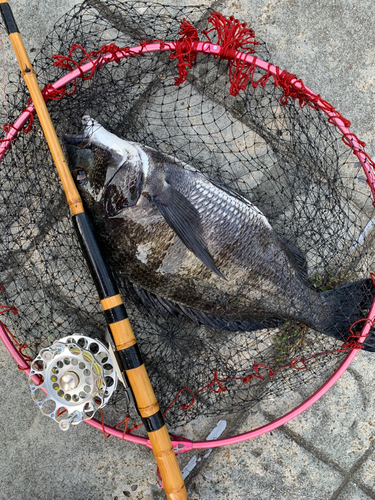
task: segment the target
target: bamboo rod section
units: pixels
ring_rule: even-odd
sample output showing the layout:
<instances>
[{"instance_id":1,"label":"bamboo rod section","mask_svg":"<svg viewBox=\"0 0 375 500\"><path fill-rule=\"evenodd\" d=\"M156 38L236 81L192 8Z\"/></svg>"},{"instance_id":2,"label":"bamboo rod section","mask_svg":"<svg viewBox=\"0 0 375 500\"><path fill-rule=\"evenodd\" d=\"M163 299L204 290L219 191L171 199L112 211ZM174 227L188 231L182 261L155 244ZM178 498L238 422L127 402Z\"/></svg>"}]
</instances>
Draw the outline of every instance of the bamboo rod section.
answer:
<instances>
[{"instance_id":1,"label":"bamboo rod section","mask_svg":"<svg viewBox=\"0 0 375 500\"><path fill-rule=\"evenodd\" d=\"M144 365L124 306L113 278L102 257L93 232L92 226L84 209L81 198L75 185L58 139L37 81L36 75L29 59L10 7L7 0L0 0L0 10L19 64L21 73L29 90L33 103L59 175L73 218L84 254L96 285L103 309L117 349L120 356L121 370L125 372L132 388L139 412L148 434L159 470L164 483L164 489L169 500L187 500L187 494L179 466L153 390Z\"/></svg>"},{"instance_id":2,"label":"bamboo rod section","mask_svg":"<svg viewBox=\"0 0 375 500\"><path fill-rule=\"evenodd\" d=\"M19 32L9 34L12 45L19 64L20 70L31 95L42 129L46 139L53 159L61 181L69 206L73 215L84 212L82 201L71 175L49 114L43 97L39 88L35 73L27 54L21 37ZM0 4L7 4L7 0L0 0Z\"/></svg>"}]
</instances>

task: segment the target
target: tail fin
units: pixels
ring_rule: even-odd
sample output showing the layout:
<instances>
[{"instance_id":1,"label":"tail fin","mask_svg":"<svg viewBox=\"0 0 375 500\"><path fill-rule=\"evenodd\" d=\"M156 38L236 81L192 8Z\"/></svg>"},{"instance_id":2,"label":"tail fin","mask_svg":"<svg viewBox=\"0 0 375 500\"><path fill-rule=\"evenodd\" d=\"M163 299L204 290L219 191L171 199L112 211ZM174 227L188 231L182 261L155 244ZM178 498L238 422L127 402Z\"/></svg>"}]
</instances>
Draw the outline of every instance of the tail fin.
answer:
<instances>
[{"instance_id":1,"label":"tail fin","mask_svg":"<svg viewBox=\"0 0 375 500\"><path fill-rule=\"evenodd\" d=\"M328 335L341 340L345 342L350 335L350 327L357 321L367 317L374 295L375 290L371 279L364 280L355 282L337 289L324 292L320 295L325 305L321 311L319 324L320 330ZM364 343L364 350L375 352L375 330L370 330L369 334ZM353 329L353 333L359 333L365 324L362 321L358 326Z\"/></svg>"}]
</instances>

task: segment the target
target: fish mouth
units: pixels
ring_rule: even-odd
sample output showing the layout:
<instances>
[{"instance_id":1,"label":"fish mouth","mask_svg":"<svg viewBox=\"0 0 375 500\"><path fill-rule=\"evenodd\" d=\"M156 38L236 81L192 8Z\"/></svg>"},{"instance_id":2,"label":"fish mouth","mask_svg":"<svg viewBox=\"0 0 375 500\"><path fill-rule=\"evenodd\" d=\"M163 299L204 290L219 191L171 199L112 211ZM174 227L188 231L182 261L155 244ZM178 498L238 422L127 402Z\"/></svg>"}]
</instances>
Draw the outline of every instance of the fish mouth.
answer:
<instances>
[{"instance_id":1,"label":"fish mouth","mask_svg":"<svg viewBox=\"0 0 375 500\"><path fill-rule=\"evenodd\" d=\"M91 149L88 148L89 144L87 141L87 139L80 135L64 135L63 140L65 146L67 159L67 164L72 175L77 168L77 163L80 163L79 159L84 155L88 154L92 154ZM87 151L87 153L84 152Z\"/></svg>"},{"instance_id":2,"label":"fish mouth","mask_svg":"<svg viewBox=\"0 0 375 500\"><path fill-rule=\"evenodd\" d=\"M65 134L63 137L63 141L65 146L66 151L67 163L71 174L73 174L79 169L86 170L86 165L82 164L93 160L94 153L92 149L92 144L89 138L84 135ZM109 185L120 171L124 168L126 163L123 158L116 166L108 169L106 179L103 185L104 190Z\"/></svg>"},{"instance_id":3,"label":"fish mouth","mask_svg":"<svg viewBox=\"0 0 375 500\"><path fill-rule=\"evenodd\" d=\"M63 134L63 141L67 151L68 163L69 169L72 174L77 167L75 159L76 160L78 155L78 151L87 150L91 147L91 136L94 129L95 124L100 125L88 115L84 115L82 118L82 134Z\"/></svg>"},{"instance_id":4,"label":"fish mouth","mask_svg":"<svg viewBox=\"0 0 375 500\"><path fill-rule=\"evenodd\" d=\"M82 132L78 134L65 134L63 137L69 169L78 187L87 192L92 192L93 198L98 202L101 196L108 197L116 189L120 189L122 175L131 182L137 180L136 187L129 188L130 196L127 204L135 204L139 197L142 189L145 174L149 168L147 154L134 143L120 138L108 131L99 123L86 114L82 119ZM138 194L134 194L136 189ZM137 200L134 202L136 196Z\"/></svg>"},{"instance_id":5,"label":"fish mouth","mask_svg":"<svg viewBox=\"0 0 375 500\"><path fill-rule=\"evenodd\" d=\"M96 128L101 128L101 125L93 119L88 115L84 115L82 118L82 134L63 134L63 141L67 147L71 146L79 148L84 149L88 148L91 144L91 137L95 131Z\"/></svg>"},{"instance_id":6,"label":"fish mouth","mask_svg":"<svg viewBox=\"0 0 375 500\"><path fill-rule=\"evenodd\" d=\"M70 134L64 134L63 139L66 150L69 169L72 175L77 169L77 164L84 158L89 158L93 153L91 147L91 143L88 137L83 134L78 135ZM110 169L112 170L110 174L107 178L103 186L105 189L112 182L114 178L121 170L124 166L124 160L114 169Z\"/></svg>"}]
</instances>

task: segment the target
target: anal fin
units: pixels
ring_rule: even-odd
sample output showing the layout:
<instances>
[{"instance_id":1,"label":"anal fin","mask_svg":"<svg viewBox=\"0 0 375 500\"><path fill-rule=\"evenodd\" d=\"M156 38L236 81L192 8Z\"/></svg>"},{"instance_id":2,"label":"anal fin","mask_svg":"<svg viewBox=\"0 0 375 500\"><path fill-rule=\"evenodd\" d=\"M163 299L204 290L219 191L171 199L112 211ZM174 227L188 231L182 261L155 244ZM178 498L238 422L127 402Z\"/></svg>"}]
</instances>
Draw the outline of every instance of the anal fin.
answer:
<instances>
[{"instance_id":1,"label":"anal fin","mask_svg":"<svg viewBox=\"0 0 375 500\"><path fill-rule=\"evenodd\" d=\"M120 287L125 289L127 294L139 309L143 306L142 312L147 311L151 316L156 313L160 313L164 319L169 315L177 317L182 315L188 318L198 325L202 325L224 331L235 332L241 331L244 332L250 332L260 330L266 328L274 328L283 323L284 319L273 317L267 318L261 321L252 320L234 321L208 314L176 303L167 299L161 298L152 293L147 291L132 283L126 279L122 278Z\"/></svg>"}]
</instances>

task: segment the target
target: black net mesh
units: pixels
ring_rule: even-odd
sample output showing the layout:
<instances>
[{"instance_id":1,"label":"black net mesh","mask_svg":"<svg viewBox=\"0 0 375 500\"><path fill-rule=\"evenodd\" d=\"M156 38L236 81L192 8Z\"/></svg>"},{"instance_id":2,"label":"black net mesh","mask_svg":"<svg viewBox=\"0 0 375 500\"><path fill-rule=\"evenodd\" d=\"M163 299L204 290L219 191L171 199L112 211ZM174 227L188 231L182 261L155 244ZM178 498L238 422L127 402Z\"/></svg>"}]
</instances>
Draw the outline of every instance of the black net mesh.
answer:
<instances>
[{"instance_id":1,"label":"black net mesh","mask_svg":"<svg viewBox=\"0 0 375 500\"><path fill-rule=\"evenodd\" d=\"M88 81L77 80L77 91L69 97L47 103L58 135L81 133L81 117L87 113L116 135L169 154L189 164L244 196L263 212L278 235L295 245L306 258L309 286L319 294L370 277L373 218L372 198L359 163L342 141L341 133L320 112L290 100L287 106L279 104L283 91L270 80L265 86L251 87L234 97L229 94L228 62L200 53L183 86L175 87L176 62L162 52L103 65ZM342 342L313 329L308 324L288 318L276 328L262 327L250 332L231 332L197 324L182 314L176 317L136 304L122 287L124 300L159 403L169 423L181 424L199 415L220 415L254 407L258 402L288 394L291 409L295 403L295 392L311 395L333 372L347 353L339 351ZM94 287L73 228L63 192L37 118L30 132L20 134L2 160L0 198L1 304L14 305L18 310L18 316L7 315L5 322L20 343L27 342L30 356L35 356L39 349L60 338L75 332L104 339L105 323ZM53 54L68 55L72 44L79 44L88 52L113 42L119 47L134 46L146 39L175 40L179 38L180 22L184 17L199 29L206 29L209 12L204 7L178 8L138 2L97 2L90 0L70 12L58 23L34 61L34 65L41 87L66 74L66 69L53 66ZM13 123L27 104L28 94L23 83L17 80L9 84L12 90L3 109L3 123ZM256 46L256 56L266 61L270 60L265 44ZM119 403L123 396L120 388L115 400ZM256 70L254 80L262 76L261 70Z\"/></svg>"}]
</instances>

